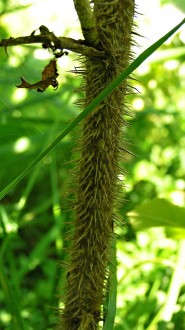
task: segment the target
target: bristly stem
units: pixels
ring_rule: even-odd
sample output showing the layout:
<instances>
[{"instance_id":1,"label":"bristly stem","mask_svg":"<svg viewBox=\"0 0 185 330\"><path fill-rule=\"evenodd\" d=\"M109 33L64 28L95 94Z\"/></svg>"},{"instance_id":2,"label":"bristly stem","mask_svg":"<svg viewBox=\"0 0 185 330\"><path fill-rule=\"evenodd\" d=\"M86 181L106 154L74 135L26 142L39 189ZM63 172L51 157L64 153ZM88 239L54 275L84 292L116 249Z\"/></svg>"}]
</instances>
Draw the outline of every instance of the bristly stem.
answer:
<instances>
[{"instance_id":1,"label":"bristly stem","mask_svg":"<svg viewBox=\"0 0 185 330\"><path fill-rule=\"evenodd\" d=\"M120 157L122 128L125 123L121 116L127 112L124 102L127 86L125 81L96 107L95 111L84 119L82 129L81 156L79 162L76 189L74 232L70 254L70 262L68 268L68 278L63 301L65 306L61 313L61 318L59 325L59 330L96 330L100 328L100 321L104 319L102 308L108 285L112 281L110 266L112 255L111 243L115 238L114 227L115 227L118 191L118 178ZM110 1L94 0L94 13L98 35L102 49L106 52L107 57L103 59L95 58L85 58L85 70L84 79L86 83L84 107L91 103L102 90L124 69L128 66L130 59L130 51L134 12L134 0L118 0ZM114 312L112 313L109 304L107 318L113 328L115 310L115 290L109 298L114 302Z\"/></svg>"}]
</instances>

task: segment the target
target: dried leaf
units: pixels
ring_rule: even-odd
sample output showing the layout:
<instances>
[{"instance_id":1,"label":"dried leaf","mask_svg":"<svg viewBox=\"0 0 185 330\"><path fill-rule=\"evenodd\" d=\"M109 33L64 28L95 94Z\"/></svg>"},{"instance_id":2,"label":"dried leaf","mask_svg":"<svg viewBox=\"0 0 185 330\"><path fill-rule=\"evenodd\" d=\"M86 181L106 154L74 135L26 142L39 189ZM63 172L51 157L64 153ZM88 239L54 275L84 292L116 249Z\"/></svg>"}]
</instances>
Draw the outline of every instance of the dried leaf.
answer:
<instances>
[{"instance_id":1,"label":"dried leaf","mask_svg":"<svg viewBox=\"0 0 185 330\"><path fill-rule=\"evenodd\" d=\"M47 87L52 86L56 89L58 88L58 83L56 79L58 75L57 70L56 64L56 60L51 60L48 65L46 65L42 73L42 80L33 84L31 84L26 81L21 77L21 84L15 87L22 88L28 88L29 90L33 89L37 89L37 92L44 92Z\"/></svg>"}]
</instances>

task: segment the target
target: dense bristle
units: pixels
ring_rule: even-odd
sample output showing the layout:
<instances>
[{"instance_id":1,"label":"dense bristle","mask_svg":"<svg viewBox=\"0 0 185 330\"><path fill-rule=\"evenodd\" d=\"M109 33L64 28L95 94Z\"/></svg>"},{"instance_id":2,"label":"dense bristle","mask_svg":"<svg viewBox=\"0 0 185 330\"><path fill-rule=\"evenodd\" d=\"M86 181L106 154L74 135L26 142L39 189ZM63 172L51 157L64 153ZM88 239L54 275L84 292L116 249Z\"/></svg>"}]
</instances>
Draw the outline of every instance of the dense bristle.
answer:
<instances>
[{"instance_id":1,"label":"dense bristle","mask_svg":"<svg viewBox=\"0 0 185 330\"><path fill-rule=\"evenodd\" d=\"M124 105L124 98L127 91L127 83L125 81L115 90L84 120L82 129L81 156L79 162L76 194L74 231L72 247L70 253L70 263L68 267L68 276L64 301L65 306L61 314L59 329L66 330L97 330L102 319L102 305L109 275L108 264L111 258L111 241L114 235L114 225L116 217L115 212L118 202L118 185L119 163L122 153L127 153L127 144L122 142L122 129L126 124L123 115L129 115L130 111ZM128 66L131 56L130 51L134 12L134 0L94 0L93 5L97 31L102 49L106 51L106 58L97 58L85 59L82 68L77 68L78 73L83 74L86 84L84 107L88 104L123 70Z\"/></svg>"}]
</instances>

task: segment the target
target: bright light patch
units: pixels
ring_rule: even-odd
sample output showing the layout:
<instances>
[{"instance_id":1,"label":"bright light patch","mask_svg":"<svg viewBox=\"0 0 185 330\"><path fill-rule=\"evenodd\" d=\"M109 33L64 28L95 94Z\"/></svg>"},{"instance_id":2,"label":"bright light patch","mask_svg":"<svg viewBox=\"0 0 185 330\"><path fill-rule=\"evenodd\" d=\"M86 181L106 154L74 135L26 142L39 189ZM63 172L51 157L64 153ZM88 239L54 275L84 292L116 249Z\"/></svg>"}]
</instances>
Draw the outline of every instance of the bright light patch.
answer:
<instances>
[{"instance_id":1,"label":"bright light patch","mask_svg":"<svg viewBox=\"0 0 185 330\"><path fill-rule=\"evenodd\" d=\"M150 72L150 65L148 63L144 62L137 68L137 74L141 76L143 76Z\"/></svg>"},{"instance_id":2,"label":"bright light patch","mask_svg":"<svg viewBox=\"0 0 185 330\"><path fill-rule=\"evenodd\" d=\"M0 206L0 216L1 220L3 223L3 227L5 228L5 232L8 234L9 233L17 232L18 227L17 223L16 223L10 219L9 215L6 212L6 211L3 206Z\"/></svg>"},{"instance_id":3,"label":"bright light patch","mask_svg":"<svg viewBox=\"0 0 185 330\"><path fill-rule=\"evenodd\" d=\"M137 235L137 242L139 246L140 247L145 248L149 245L150 239L150 238L147 233L143 232L138 232Z\"/></svg>"},{"instance_id":4,"label":"bright light patch","mask_svg":"<svg viewBox=\"0 0 185 330\"><path fill-rule=\"evenodd\" d=\"M59 301L59 308L62 309L63 309L65 305L64 304L62 301Z\"/></svg>"},{"instance_id":5,"label":"bright light patch","mask_svg":"<svg viewBox=\"0 0 185 330\"><path fill-rule=\"evenodd\" d=\"M53 208L53 212L56 217L61 215L61 211L60 206L61 208L60 204L55 204Z\"/></svg>"},{"instance_id":6,"label":"bright light patch","mask_svg":"<svg viewBox=\"0 0 185 330\"><path fill-rule=\"evenodd\" d=\"M14 12L8 15L4 15L2 19L2 23L6 26L8 26L10 31L13 31L13 36L28 35L35 30L39 28L40 25L44 25L48 27L50 31L53 31L56 35L63 36L61 35L70 36L71 29L66 30L66 28L73 26L73 29L78 36L77 40L81 36L80 29L80 25L74 6L73 0L64 1L58 0L53 1L49 0L35 0L31 1L27 0L21 0L20 5L21 3L24 7L27 3L31 5L20 11ZM24 31L24 33L21 32ZM38 33L38 31L35 32Z\"/></svg>"},{"instance_id":7,"label":"bright light patch","mask_svg":"<svg viewBox=\"0 0 185 330\"><path fill-rule=\"evenodd\" d=\"M137 180L142 180L143 178L143 180L147 179L149 180L155 173L156 169L154 165L149 162L145 160L144 160L140 162L136 165L135 170L135 176Z\"/></svg>"},{"instance_id":8,"label":"bright light patch","mask_svg":"<svg viewBox=\"0 0 185 330\"><path fill-rule=\"evenodd\" d=\"M11 52L11 56L8 57L8 64L13 67L19 67L21 63L21 61L25 58L23 57L27 54L27 50L24 47L20 46L16 46L13 50L13 48L10 49L12 50L8 52Z\"/></svg>"},{"instance_id":9,"label":"bright light patch","mask_svg":"<svg viewBox=\"0 0 185 330\"><path fill-rule=\"evenodd\" d=\"M16 141L14 145L14 149L15 153L22 153L26 151L30 146L30 140L26 137L22 137L20 138Z\"/></svg>"},{"instance_id":10,"label":"bright light patch","mask_svg":"<svg viewBox=\"0 0 185 330\"><path fill-rule=\"evenodd\" d=\"M135 110L142 110L144 107L144 103L143 99L136 97L133 102L133 106Z\"/></svg>"},{"instance_id":11,"label":"bright light patch","mask_svg":"<svg viewBox=\"0 0 185 330\"><path fill-rule=\"evenodd\" d=\"M134 84L134 87L136 90L137 91L141 94L144 94L146 89L145 88L143 85L139 84Z\"/></svg>"},{"instance_id":12,"label":"bright light patch","mask_svg":"<svg viewBox=\"0 0 185 330\"><path fill-rule=\"evenodd\" d=\"M185 181L181 179L180 179L176 181L176 185L178 189L183 190L185 190Z\"/></svg>"},{"instance_id":13,"label":"bright light patch","mask_svg":"<svg viewBox=\"0 0 185 330\"><path fill-rule=\"evenodd\" d=\"M5 324L10 322L12 318L12 316L8 313L5 311L1 311L0 316L1 321Z\"/></svg>"},{"instance_id":14,"label":"bright light patch","mask_svg":"<svg viewBox=\"0 0 185 330\"><path fill-rule=\"evenodd\" d=\"M124 182L124 176L121 174L119 174L118 177L120 181Z\"/></svg>"},{"instance_id":15,"label":"bright light patch","mask_svg":"<svg viewBox=\"0 0 185 330\"><path fill-rule=\"evenodd\" d=\"M185 64L181 64L180 68L179 66L178 74L182 77L184 78L185 74Z\"/></svg>"},{"instance_id":16,"label":"bright light patch","mask_svg":"<svg viewBox=\"0 0 185 330\"><path fill-rule=\"evenodd\" d=\"M8 60L8 63L10 67L18 67L20 64L20 59L17 57L13 55L11 55Z\"/></svg>"},{"instance_id":17,"label":"bright light patch","mask_svg":"<svg viewBox=\"0 0 185 330\"><path fill-rule=\"evenodd\" d=\"M150 89L155 89L157 87L157 83L156 80L152 79L150 81L149 79L148 86Z\"/></svg>"},{"instance_id":18,"label":"bright light patch","mask_svg":"<svg viewBox=\"0 0 185 330\"><path fill-rule=\"evenodd\" d=\"M172 200L172 202L176 205L180 206L184 206L184 192L182 191L175 191L171 192L170 196Z\"/></svg>"},{"instance_id":19,"label":"bright light patch","mask_svg":"<svg viewBox=\"0 0 185 330\"><path fill-rule=\"evenodd\" d=\"M49 59L51 58L51 54L50 53L45 50L47 49L39 49L39 48L35 50L34 53L34 57L40 60Z\"/></svg>"},{"instance_id":20,"label":"bright light patch","mask_svg":"<svg viewBox=\"0 0 185 330\"><path fill-rule=\"evenodd\" d=\"M175 104L177 104L177 108L180 109L184 109L185 107L185 99L183 98L180 99L176 101L178 102Z\"/></svg>"},{"instance_id":21,"label":"bright light patch","mask_svg":"<svg viewBox=\"0 0 185 330\"><path fill-rule=\"evenodd\" d=\"M18 204L17 205L17 210L22 210L23 209L25 205L27 200L26 199L24 196L22 196Z\"/></svg>"},{"instance_id":22,"label":"bright light patch","mask_svg":"<svg viewBox=\"0 0 185 330\"><path fill-rule=\"evenodd\" d=\"M164 67L169 71L177 69L179 66L179 62L176 60L169 60L164 63Z\"/></svg>"},{"instance_id":23,"label":"bright light patch","mask_svg":"<svg viewBox=\"0 0 185 330\"><path fill-rule=\"evenodd\" d=\"M12 100L14 103L18 103L22 101L26 98L27 94L28 93L26 89L15 89L12 95Z\"/></svg>"},{"instance_id":24,"label":"bright light patch","mask_svg":"<svg viewBox=\"0 0 185 330\"><path fill-rule=\"evenodd\" d=\"M185 31L183 30L179 33L179 37L182 42L185 43Z\"/></svg>"}]
</instances>

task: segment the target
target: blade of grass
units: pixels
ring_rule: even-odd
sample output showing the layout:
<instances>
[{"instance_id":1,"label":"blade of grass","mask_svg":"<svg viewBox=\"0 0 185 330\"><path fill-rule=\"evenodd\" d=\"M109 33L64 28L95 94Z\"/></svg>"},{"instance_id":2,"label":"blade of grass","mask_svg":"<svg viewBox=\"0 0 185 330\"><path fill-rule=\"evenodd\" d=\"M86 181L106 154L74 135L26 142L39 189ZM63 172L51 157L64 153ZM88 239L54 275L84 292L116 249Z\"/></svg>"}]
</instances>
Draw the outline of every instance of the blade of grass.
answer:
<instances>
[{"instance_id":1,"label":"blade of grass","mask_svg":"<svg viewBox=\"0 0 185 330\"><path fill-rule=\"evenodd\" d=\"M23 330L25 329L22 318L20 313L18 300L15 294L15 290L13 289L7 276L5 273L3 264L0 261L0 283L3 289L5 295L7 307L9 310L12 316L12 324L15 330Z\"/></svg>"},{"instance_id":2,"label":"blade of grass","mask_svg":"<svg viewBox=\"0 0 185 330\"><path fill-rule=\"evenodd\" d=\"M128 66L126 70L121 73L118 77L113 80L111 84L106 87L73 121L68 125L50 145L34 159L26 169L8 185L0 192L0 200L16 185L44 158L70 131L78 124L92 111L120 84L136 69L152 54L168 39L185 23L185 17L182 21L166 34L142 53Z\"/></svg>"},{"instance_id":3,"label":"blade of grass","mask_svg":"<svg viewBox=\"0 0 185 330\"><path fill-rule=\"evenodd\" d=\"M62 215L61 206L61 202L59 189L59 185L57 172L57 168L56 153L53 153L52 156L50 166L50 175L52 194L52 211L55 225L56 229L57 227L60 234L61 233L63 229L64 224L64 220ZM62 250L63 244L63 239L61 235L59 235L56 239L55 243L57 252L59 255Z\"/></svg>"},{"instance_id":4,"label":"blade of grass","mask_svg":"<svg viewBox=\"0 0 185 330\"><path fill-rule=\"evenodd\" d=\"M117 290L117 265L116 246L116 238L114 238L112 244L112 254L111 263L109 267L110 271L109 285L109 289L107 293L108 297L107 315L106 316L105 322L103 328L103 330L113 330L115 317L116 313Z\"/></svg>"}]
</instances>

